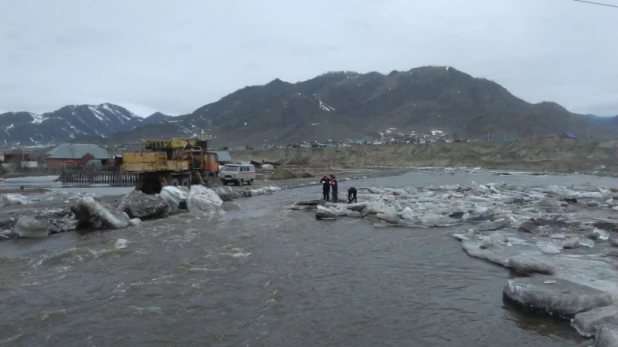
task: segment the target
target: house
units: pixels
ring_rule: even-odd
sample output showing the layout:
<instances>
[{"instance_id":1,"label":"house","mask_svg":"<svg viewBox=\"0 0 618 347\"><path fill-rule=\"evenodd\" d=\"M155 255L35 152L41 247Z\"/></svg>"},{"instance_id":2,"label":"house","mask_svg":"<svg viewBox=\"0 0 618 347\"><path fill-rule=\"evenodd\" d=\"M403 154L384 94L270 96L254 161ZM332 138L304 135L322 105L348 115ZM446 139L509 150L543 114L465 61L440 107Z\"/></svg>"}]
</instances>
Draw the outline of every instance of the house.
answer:
<instances>
[{"instance_id":1,"label":"house","mask_svg":"<svg viewBox=\"0 0 618 347\"><path fill-rule=\"evenodd\" d=\"M88 161L96 159L99 160L107 160L109 156L106 150L94 144L76 144L64 143L47 152L45 156L45 162L47 166L55 168L67 166L84 166Z\"/></svg>"}]
</instances>

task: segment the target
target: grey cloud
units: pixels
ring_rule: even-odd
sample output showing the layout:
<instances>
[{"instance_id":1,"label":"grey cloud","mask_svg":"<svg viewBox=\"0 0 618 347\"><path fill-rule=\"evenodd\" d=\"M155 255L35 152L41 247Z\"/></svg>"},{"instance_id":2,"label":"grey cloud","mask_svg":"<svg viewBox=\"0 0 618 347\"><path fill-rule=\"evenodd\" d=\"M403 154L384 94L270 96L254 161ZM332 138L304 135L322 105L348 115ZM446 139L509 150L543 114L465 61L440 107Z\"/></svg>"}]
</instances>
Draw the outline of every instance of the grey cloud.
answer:
<instances>
[{"instance_id":1,"label":"grey cloud","mask_svg":"<svg viewBox=\"0 0 618 347\"><path fill-rule=\"evenodd\" d=\"M476 76L495 80L518 96L531 102L553 100L576 112L614 115L618 113L618 52L616 23L618 10L562 0L438 0L426 1L404 0L328 0L302 1L298 0L240 1L191 0L181 2L137 0L76 1L66 0L32 2L0 0L0 85L9 87L0 89L0 107L9 110L49 111L67 104L103 102L116 102L142 115L153 110L178 114L186 113L247 85L264 84L277 77L294 83L331 70L378 71L406 70L421 65L449 65Z\"/></svg>"}]
</instances>

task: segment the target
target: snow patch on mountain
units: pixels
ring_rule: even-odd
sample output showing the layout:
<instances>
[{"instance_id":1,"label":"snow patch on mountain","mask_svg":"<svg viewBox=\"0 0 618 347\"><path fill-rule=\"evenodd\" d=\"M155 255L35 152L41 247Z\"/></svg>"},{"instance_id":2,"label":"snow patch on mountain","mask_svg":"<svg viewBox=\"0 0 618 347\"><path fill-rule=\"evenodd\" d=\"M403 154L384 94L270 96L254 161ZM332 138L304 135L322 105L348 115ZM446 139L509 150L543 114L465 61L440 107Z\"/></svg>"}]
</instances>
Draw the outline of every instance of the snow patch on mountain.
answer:
<instances>
[{"instance_id":1,"label":"snow patch on mountain","mask_svg":"<svg viewBox=\"0 0 618 347\"><path fill-rule=\"evenodd\" d=\"M29 113L30 115L33 119L31 123L36 124L40 124L45 121L45 118L41 115L33 113Z\"/></svg>"}]
</instances>

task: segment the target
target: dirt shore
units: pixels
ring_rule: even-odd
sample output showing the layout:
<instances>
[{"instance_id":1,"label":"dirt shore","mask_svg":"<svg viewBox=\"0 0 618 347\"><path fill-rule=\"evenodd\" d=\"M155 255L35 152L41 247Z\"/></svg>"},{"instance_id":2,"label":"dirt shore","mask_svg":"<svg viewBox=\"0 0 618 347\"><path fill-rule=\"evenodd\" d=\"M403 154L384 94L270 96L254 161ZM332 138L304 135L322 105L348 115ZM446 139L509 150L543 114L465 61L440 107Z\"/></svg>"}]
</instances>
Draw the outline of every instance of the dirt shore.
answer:
<instances>
[{"instance_id":1,"label":"dirt shore","mask_svg":"<svg viewBox=\"0 0 618 347\"><path fill-rule=\"evenodd\" d=\"M488 169L502 169L559 172L587 172L614 173L618 172L618 140L602 141L562 140L503 143L482 142L472 143L443 143L421 144L374 145L331 148L300 148L235 151L231 153L234 160L277 161L289 166L302 166L326 169L330 167L423 167L427 166L444 167L480 167Z\"/></svg>"}]
</instances>

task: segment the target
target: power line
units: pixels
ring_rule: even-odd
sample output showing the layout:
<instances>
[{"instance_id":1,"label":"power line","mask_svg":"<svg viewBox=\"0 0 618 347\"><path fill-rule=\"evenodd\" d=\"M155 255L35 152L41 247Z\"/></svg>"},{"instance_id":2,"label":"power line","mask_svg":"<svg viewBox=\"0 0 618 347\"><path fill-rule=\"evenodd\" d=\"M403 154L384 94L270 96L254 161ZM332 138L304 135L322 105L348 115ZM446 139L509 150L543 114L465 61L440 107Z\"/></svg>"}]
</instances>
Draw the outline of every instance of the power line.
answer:
<instances>
[{"instance_id":1,"label":"power line","mask_svg":"<svg viewBox=\"0 0 618 347\"><path fill-rule=\"evenodd\" d=\"M610 4L602 3L595 2L583 0L572 0L574 1L584 3L592 4L602 6L618 8L618 5L614 5Z\"/></svg>"}]
</instances>

